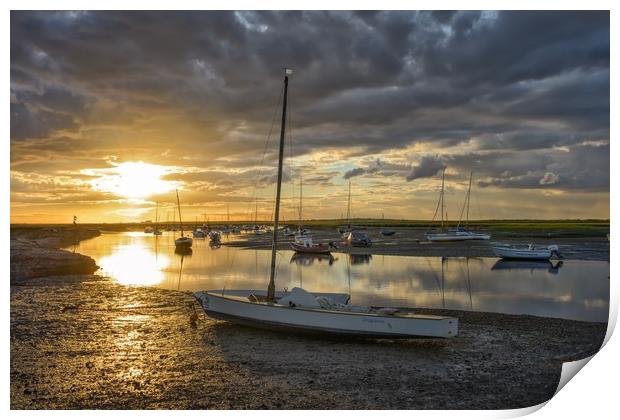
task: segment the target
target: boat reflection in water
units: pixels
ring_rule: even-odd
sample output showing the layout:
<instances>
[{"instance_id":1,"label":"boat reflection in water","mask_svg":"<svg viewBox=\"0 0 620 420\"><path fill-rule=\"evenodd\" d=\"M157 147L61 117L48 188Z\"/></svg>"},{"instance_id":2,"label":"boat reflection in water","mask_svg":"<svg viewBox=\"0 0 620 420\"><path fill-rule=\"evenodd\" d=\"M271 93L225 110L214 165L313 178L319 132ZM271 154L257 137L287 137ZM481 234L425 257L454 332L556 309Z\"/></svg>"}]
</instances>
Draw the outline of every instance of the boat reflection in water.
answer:
<instances>
[{"instance_id":1,"label":"boat reflection in water","mask_svg":"<svg viewBox=\"0 0 620 420\"><path fill-rule=\"evenodd\" d=\"M177 255L186 256L190 256L194 253L193 252L192 248L182 248L176 247L174 251L174 253Z\"/></svg>"},{"instance_id":2,"label":"boat reflection in water","mask_svg":"<svg viewBox=\"0 0 620 420\"><path fill-rule=\"evenodd\" d=\"M292 251L279 251L277 257L279 285L290 289L300 285L303 277L303 288L314 291L351 292L355 303L360 305L375 304L396 307L421 307L536 315L588 321L607 322L609 314L609 262L566 260L560 265L528 261L505 261L494 258L459 258L352 255L333 253L334 259L295 257ZM227 246L214 250L204 241L194 241L191 255L175 254L174 232L166 232L160 237L140 233L104 233L98 237L80 242L75 248L75 252L91 256L102 269L99 273L126 285L152 285L176 290L179 286L181 255L183 260L180 288L184 290L251 289L264 289L264 277L270 268L270 251Z\"/></svg>"},{"instance_id":3,"label":"boat reflection in water","mask_svg":"<svg viewBox=\"0 0 620 420\"><path fill-rule=\"evenodd\" d=\"M330 254L314 254L294 253L290 260L290 264L294 263L298 265L309 266L315 263L315 262L320 263L327 262L331 267L337 259Z\"/></svg>"},{"instance_id":4,"label":"boat reflection in water","mask_svg":"<svg viewBox=\"0 0 620 420\"><path fill-rule=\"evenodd\" d=\"M372 255L368 254L349 254L349 261L351 265L354 265L369 264L372 259Z\"/></svg>"},{"instance_id":5,"label":"boat reflection in water","mask_svg":"<svg viewBox=\"0 0 620 420\"><path fill-rule=\"evenodd\" d=\"M563 265L563 261L557 261L554 263L548 260L521 260L499 259L491 268L491 270L527 270L531 271L536 270L546 270L552 274L558 274L559 270Z\"/></svg>"}]
</instances>

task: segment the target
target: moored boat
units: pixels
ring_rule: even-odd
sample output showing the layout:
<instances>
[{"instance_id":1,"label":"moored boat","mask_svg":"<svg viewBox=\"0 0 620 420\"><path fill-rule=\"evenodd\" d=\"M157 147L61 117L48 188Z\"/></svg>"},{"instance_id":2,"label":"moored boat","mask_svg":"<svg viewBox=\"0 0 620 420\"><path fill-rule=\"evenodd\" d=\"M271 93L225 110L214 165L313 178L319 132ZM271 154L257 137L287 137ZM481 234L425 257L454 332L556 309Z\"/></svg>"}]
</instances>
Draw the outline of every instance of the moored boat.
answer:
<instances>
[{"instance_id":1,"label":"moored boat","mask_svg":"<svg viewBox=\"0 0 620 420\"><path fill-rule=\"evenodd\" d=\"M434 233L428 233L426 236L429 241L439 242L440 241L453 241L476 240L489 240L491 236L488 234L467 231L461 228L457 228L457 229L446 232Z\"/></svg>"},{"instance_id":2,"label":"moored boat","mask_svg":"<svg viewBox=\"0 0 620 420\"><path fill-rule=\"evenodd\" d=\"M557 258L561 260L562 256L559 251L559 247L557 245L541 246L534 246L533 244L523 245L511 245L506 244L502 245L494 245L492 248L494 254L500 258L511 259L540 260L548 260L555 256Z\"/></svg>"},{"instance_id":3,"label":"moored boat","mask_svg":"<svg viewBox=\"0 0 620 420\"><path fill-rule=\"evenodd\" d=\"M250 298L243 296L220 295L215 292L199 292L193 293L207 315L212 318L225 320L248 326L302 333L317 333L359 337L404 339L411 338L450 338L458 335L458 319L450 317L412 314L391 308L372 308L373 312L359 312L343 310L348 306L340 303L332 304L337 310L325 309L319 302L330 301L324 297L316 296L297 287L291 291L305 296L306 300L285 296L278 299L276 303L263 301L254 294L249 294Z\"/></svg>"},{"instance_id":4,"label":"moored boat","mask_svg":"<svg viewBox=\"0 0 620 420\"><path fill-rule=\"evenodd\" d=\"M221 242L221 236L220 232L213 230L208 234L211 243L217 243Z\"/></svg>"},{"instance_id":5,"label":"moored boat","mask_svg":"<svg viewBox=\"0 0 620 420\"><path fill-rule=\"evenodd\" d=\"M178 189L176 192L177 199L177 203L179 215L179 222L181 233L181 237L175 239L175 247L178 249L184 249L191 248L193 243L192 238L184 236L183 226L182 222L181 213L180 203L178 193Z\"/></svg>"},{"instance_id":6,"label":"moored boat","mask_svg":"<svg viewBox=\"0 0 620 420\"><path fill-rule=\"evenodd\" d=\"M490 240L491 235L489 234L471 231L467 229L469 224L469 212L471 191L472 175L470 171L469 184L466 196L461 211L461 215L456 229L451 229L444 232L444 195L445 173L445 167L442 173L442 183L440 196L437 209L441 209L441 231L437 232L431 232L426 234L427 240L433 242L458 241L477 240ZM463 216L463 212L466 210L465 228L461 227L461 223Z\"/></svg>"},{"instance_id":7,"label":"moored boat","mask_svg":"<svg viewBox=\"0 0 620 420\"><path fill-rule=\"evenodd\" d=\"M345 243L353 247L370 247L372 244L372 240L366 232L358 230L354 230L349 232L345 239Z\"/></svg>"},{"instance_id":8,"label":"moored boat","mask_svg":"<svg viewBox=\"0 0 620 420\"><path fill-rule=\"evenodd\" d=\"M313 254L329 254L331 250L332 246L330 244L320 243L314 243L311 235L296 235L294 242L291 242L291 247L295 252Z\"/></svg>"}]
</instances>

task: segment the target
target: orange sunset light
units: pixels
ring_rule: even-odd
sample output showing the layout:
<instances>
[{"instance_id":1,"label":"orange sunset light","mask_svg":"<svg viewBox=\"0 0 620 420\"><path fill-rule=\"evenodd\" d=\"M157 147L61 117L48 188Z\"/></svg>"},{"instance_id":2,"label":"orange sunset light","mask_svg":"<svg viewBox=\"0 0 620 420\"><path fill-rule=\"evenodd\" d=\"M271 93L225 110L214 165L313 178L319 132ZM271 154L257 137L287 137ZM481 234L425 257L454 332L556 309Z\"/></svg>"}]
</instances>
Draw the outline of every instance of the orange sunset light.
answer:
<instances>
[{"instance_id":1,"label":"orange sunset light","mask_svg":"<svg viewBox=\"0 0 620 420\"><path fill-rule=\"evenodd\" d=\"M91 188L95 191L112 193L124 198L137 200L146 198L156 194L160 194L172 191L180 185L179 182L162 179L163 176L173 172L172 168L160 165L138 162L111 163L114 167L101 169L85 169L80 172L85 175L96 177L90 181Z\"/></svg>"}]
</instances>

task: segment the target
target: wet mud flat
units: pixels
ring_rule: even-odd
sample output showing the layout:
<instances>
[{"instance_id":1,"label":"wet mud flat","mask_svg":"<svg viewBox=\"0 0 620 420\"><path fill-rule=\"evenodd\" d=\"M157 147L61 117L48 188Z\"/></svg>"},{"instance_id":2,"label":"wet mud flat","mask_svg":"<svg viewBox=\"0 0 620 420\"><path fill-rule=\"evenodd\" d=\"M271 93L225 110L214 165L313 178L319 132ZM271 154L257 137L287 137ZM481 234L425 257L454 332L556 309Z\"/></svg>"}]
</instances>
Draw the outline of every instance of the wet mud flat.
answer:
<instances>
[{"instance_id":1,"label":"wet mud flat","mask_svg":"<svg viewBox=\"0 0 620 420\"><path fill-rule=\"evenodd\" d=\"M606 237L547 237L541 236L540 232L521 232L517 235L509 233L494 233L490 241L432 242L426 240L424 229L412 228L397 228L395 235L388 237L381 236L379 228L370 228L366 230L374 242L371 247L350 247L343 243L336 229L311 228L314 241L326 243L333 241L338 248L336 251L353 254L388 255L409 256L464 257L494 257L492 243L502 243L547 245L554 244L559 246L564 259L594 260L609 261L609 242ZM271 234L264 234L258 235L250 233L237 236L224 237L222 243L227 246L233 246L251 249L271 249ZM291 250L290 243L295 238L291 237L284 238L280 237L278 241L278 250Z\"/></svg>"},{"instance_id":2,"label":"wet mud flat","mask_svg":"<svg viewBox=\"0 0 620 420\"><path fill-rule=\"evenodd\" d=\"M411 409L504 409L530 406L548 400L555 392L560 376L562 362L588 357L600 349L607 324L535 317L422 309L418 312L458 316L460 321L460 337L448 340L361 340L292 335L244 327L204 317L189 293L145 287L128 287L98 276L74 275L17 280L11 282L11 326L10 397L12 409L128 409L151 408L174 409Z\"/></svg>"}]
</instances>

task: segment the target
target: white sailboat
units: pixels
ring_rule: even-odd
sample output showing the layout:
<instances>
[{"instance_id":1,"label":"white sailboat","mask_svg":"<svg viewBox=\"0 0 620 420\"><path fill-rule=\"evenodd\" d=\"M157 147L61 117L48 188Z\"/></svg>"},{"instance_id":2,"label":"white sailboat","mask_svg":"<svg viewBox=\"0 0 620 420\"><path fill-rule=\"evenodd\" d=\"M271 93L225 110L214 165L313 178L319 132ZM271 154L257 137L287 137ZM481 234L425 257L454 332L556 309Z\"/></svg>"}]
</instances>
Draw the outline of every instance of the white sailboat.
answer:
<instances>
[{"instance_id":1,"label":"white sailboat","mask_svg":"<svg viewBox=\"0 0 620 420\"><path fill-rule=\"evenodd\" d=\"M348 185L348 195L347 216L347 226L345 227L342 226L338 228L338 232L340 233L342 239L346 239L351 231L351 222L350 218L351 204L351 181L349 178Z\"/></svg>"},{"instance_id":2,"label":"white sailboat","mask_svg":"<svg viewBox=\"0 0 620 420\"><path fill-rule=\"evenodd\" d=\"M180 200L179 202L178 189L176 192L179 217L179 221L181 233L181 237L176 239L175 240L175 245L176 249L187 249L192 247L193 242L192 238L188 236L184 236L182 220L181 215Z\"/></svg>"},{"instance_id":3,"label":"white sailboat","mask_svg":"<svg viewBox=\"0 0 620 420\"><path fill-rule=\"evenodd\" d=\"M467 230L468 226L469 209L472 177L472 173L470 171L469 185L467 194L461 210L461 215L456 229L449 230L445 233L444 228L444 196L445 174L445 167L442 173L442 186L440 196L440 202L437 207L441 207L441 231L436 233L426 233L427 240L434 242L447 241L483 240L489 240L492 235ZM465 229L460 226L465 208L466 210L466 216Z\"/></svg>"},{"instance_id":4,"label":"white sailboat","mask_svg":"<svg viewBox=\"0 0 620 420\"><path fill-rule=\"evenodd\" d=\"M201 291L193 294L208 316L250 326L299 332L329 333L340 336L386 337L395 338L426 337L438 337L445 338L458 336L458 319L450 317L419 315L390 308L375 308L362 312L348 304L348 296L344 302L335 299L329 294L310 293L300 288L294 288L289 292L276 293L275 282L276 257L282 176L288 83L291 70L285 68L283 102L280 138L277 182L272 245L270 279L265 297L262 293L234 295L218 291Z\"/></svg>"},{"instance_id":5,"label":"white sailboat","mask_svg":"<svg viewBox=\"0 0 620 420\"><path fill-rule=\"evenodd\" d=\"M300 175L299 222L298 234L294 236L294 242L291 242L291 247L296 253L315 254L330 254L332 246L326 243L315 243L311 234L303 229L302 222L302 180Z\"/></svg>"}]
</instances>

